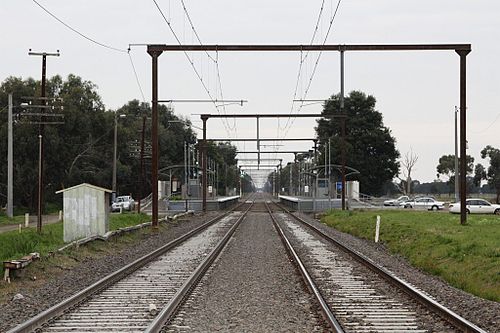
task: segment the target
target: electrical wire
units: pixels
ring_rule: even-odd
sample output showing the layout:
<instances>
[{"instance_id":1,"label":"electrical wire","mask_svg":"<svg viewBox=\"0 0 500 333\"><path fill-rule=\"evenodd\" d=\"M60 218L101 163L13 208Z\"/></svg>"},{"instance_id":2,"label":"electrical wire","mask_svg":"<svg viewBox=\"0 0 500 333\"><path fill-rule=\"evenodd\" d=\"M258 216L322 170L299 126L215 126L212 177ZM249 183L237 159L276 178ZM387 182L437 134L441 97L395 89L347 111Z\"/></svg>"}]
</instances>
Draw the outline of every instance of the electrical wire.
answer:
<instances>
[{"instance_id":1,"label":"electrical wire","mask_svg":"<svg viewBox=\"0 0 500 333\"><path fill-rule=\"evenodd\" d=\"M206 49L204 52L210 60L214 63L216 71L217 82L216 89L217 89L217 84L220 90L220 99L224 101L221 79L219 64L218 52L216 50L216 54L215 59ZM181 0L181 4L183 8L185 14L191 27L192 31L198 42L202 47L203 45L200 36L196 29L189 13L186 5L184 1L185 0ZM233 127L230 126L227 118L224 118L227 126L230 130L235 131L236 136L236 127L234 119L233 122ZM222 104L223 113L226 114L226 105ZM217 98L217 91L216 92L216 100ZM219 111L218 107L217 109L218 113Z\"/></svg>"},{"instance_id":2,"label":"electrical wire","mask_svg":"<svg viewBox=\"0 0 500 333\"><path fill-rule=\"evenodd\" d=\"M127 50L118 48L102 43L91 38L74 28L59 18L36 0L32 0L35 4L57 21L69 29L83 38L99 46L121 53L127 53L129 58L132 69L143 100L145 103L145 99L142 87L140 83L134 63L132 58L130 54L130 45Z\"/></svg>"},{"instance_id":3,"label":"electrical wire","mask_svg":"<svg viewBox=\"0 0 500 333\"><path fill-rule=\"evenodd\" d=\"M218 113L220 113L220 111L217 104L216 99L213 98L212 94L203 80L200 74L193 61L187 52L183 49L183 53L187 59L196 75L201 83L205 91L214 105ZM182 43L173 28L170 21L166 17L164 13L156 0L152 0L169 29L173 35L178 44L178 45L182 46ZM231 137L229 129L223 120L223 124L229 137Z\"/></svg>"},{"instance_id":4,"label":"electrical wire","mask_svg":"<svg viewBox=\"0 0 500 333\"><path fill-rule=\"evenodd\" d=\"M299 83L301 83L302 70L304 63L309 55L311 51L307 51L304 55L301 49L299 67L298 71L296 81L294 92L290 109L290 116L293 112L294 102L292 101L296 99L298 91ZM321 21L322 16L324 9L325 0L323 0L321 4L316 23L311 39L309 45L313 44L317 34ZM283 129L285 131L289 123L291 117L289 117Z\"/></svg>"},{"instance_id":5,"label":"electrical wire","mask_svg":"<svg viewBox=\"0 0 500 333\"><path fill-rule=\"evenodd\" d=\"M491 128L500 118L500 112L495 118L487 127L480 131L473 133L476 134L484 134L484 132L485 132Z\"/></svg>"},{"instance_id":6,"label":"electrical wire","mask_svg":"<svg viewBox=\"0 0 500 333\"><path fill-rule=\"evenodd\" d=\"M72 31L91 42L102 47L119 52L123 53L127 53L127 50L114 47L100 42L95 40L80 32L65 22L60 19L46 8L37 1L36 0L32 0L33 2L48 14L51 16L56 20Z\"/></svg>"},{"instance_id":7,"label":"electrical wire","mask_svg":"<svg viewBox=\"0 0 500 333\"><path fill-rule=\"evenodd\" d=\"M144 103L146 103L146 101L144 93L141 85L140 82L132 57L130 53L130 48L128 51L128 55L133 71L136 81L138 86Z\"/></svg>"},{"instance_id":8,"label":"electrical wire","mask_svg":"<svg viewBox=\"0 0 500 333\"><path fill-rule=\"evenodd\" d=\"M302 98L300 99L305 100L309 91L311 86L321 58L323 51L320 51L316 60L310 77L308 81L308 84ZM323 47L326 43L332 28L333 23L336 17L342 0L339 0L336 7L332 17L330 20L328 29L322 43ZM291 127L295 123L295 118L291 119L290 116L288 119L292 121L287 123L285 126L286 130L283 137L285 139ZM298 114L304 105L304 101L302 101L297 111ZM289 123L289 127L288 124Z\"/></svg>"}]
</instances>

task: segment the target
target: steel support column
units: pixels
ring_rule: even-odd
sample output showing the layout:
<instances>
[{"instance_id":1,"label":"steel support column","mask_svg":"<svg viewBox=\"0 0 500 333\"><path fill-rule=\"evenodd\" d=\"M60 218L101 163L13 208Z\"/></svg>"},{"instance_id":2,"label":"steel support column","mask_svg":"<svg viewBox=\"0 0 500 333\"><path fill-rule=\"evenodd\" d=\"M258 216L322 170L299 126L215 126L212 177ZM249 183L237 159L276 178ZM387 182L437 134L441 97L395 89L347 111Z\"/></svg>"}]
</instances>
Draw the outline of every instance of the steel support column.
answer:
<instances>
[{"instance_id":1,"label":"steel support column","mask_svg":"<svg viewBox=\"0 0 500 333\"><path fill-rule=\"evenodd\" d=\"M346 196L346 179L345 175L346 155L346 150L345 127L346 125L345 118L341 118L341 129L342 151L341 162L342 166L341 171L341 176L342 188L341 192L342 210L346 210L345 194ZM341 49L340 54L340 85L341 89L340 96L340 113L343 114L344 110L344 53L344 49Z\"/></svg>"},{"instance_id":2,"label":"steel support column","mask_svg":"<svg viewBox=\"0 0 500 333\"><path fill-rule=\"evenodd\" d=\"M466 190L466 176L467 170L466 147L467 142L466 137L466 107L467 109L466 100L466 58L470 51L471 50L456 50L460 57L460 176L460 198L461 210L460 214L461 218L461 224L466 224L467 220L466 205L466 199L467 195Z\"/></svg>"},{"instance_id":3,"label":"steel support column","mask_svg":"<svg viewBox=\"0 0 500 333\"><path fill-rule=\"evenodd\" d=\"M163 52L159 50L147 50L152 59L152 129L152 178L152 228L157 230L158 226L158 156L158 87L158 58Z\"/></svg>"},{"instance_id":4,"label":"steel support column","mask_svg":"<svg viewBox=\"0 0 500 333\"><path fill-rule=\"evenodd\" d=\"M207 208L207 152L207 148L206 133L207 127L206 123L208 119L209 118L202 115L201 118L203 122L203 137L201 150L202 160L202 208L203 212L206 212Z\"/></svg>"}]
</instances>

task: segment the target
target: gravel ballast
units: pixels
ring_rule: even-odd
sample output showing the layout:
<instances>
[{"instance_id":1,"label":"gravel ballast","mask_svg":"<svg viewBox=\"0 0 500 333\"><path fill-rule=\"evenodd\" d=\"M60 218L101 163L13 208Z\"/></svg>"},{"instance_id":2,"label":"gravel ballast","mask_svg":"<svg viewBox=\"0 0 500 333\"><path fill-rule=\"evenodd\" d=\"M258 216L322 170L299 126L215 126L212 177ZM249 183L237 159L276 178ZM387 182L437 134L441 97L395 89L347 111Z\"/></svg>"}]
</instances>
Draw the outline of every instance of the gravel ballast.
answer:
<instances>
[{"instance_id":1,"label":"gravel ballast","mask_svg":"<svg viewBox=\"0 0 500 333\"><path fill-rule=\"evenodd\" d=\"M248 332L305 332L324 331L324 325L315 307L315 302L304 286L300 276L291 262L268 214L262 213L250 212L234 234L233 238L219 258L201 281L173 321L168 327L168 331L210 332L219 331Z\"/></svg>"},{"instance_id":2,"label":"gravel ballast","mask_svg":"<svg viewBox=\"0 0 500 333\"><path fill-rule=\"evenodd\" d=\"M145 233L133 240L133 242L113 253L105 253L96 257L79 259L77 264L68 268L61 266L62 272L45 277L43 269L37 273L39 281L34 282L26 278L22 281L16 281L17 285L13 288L3 298L7 300L0 304L0 332L4 332L33 317L37 314L60 302L109 274L193 229L219 214L214 211L207 214L184 218L175 222L169 222L162 226L157 234ZM24 295L22 299L12 300L17 293ZM37 263L28 268L37 270ZM69 256L76 257L74 250ZM56 256L66 256L62 254Z\"/></svg>"},{"instance_id":3,"label":"gravel ballast","mask_svg":"<svg viewBox=\"0 0 500 333\"><path fill-rule=\"evenodd\" d=\"M430 295L440 303L481 328L491 333L496 333L500 332L500 303L492 301L485 300L453 287L440 278L430 275L412 266L402 257L392 255L383 245L359 238L339 231L321 223L309 216L302 214L300 216L318 227L327 234L335 239L367 256L379 265L389 270L409 283Z\"/></svg>"}]
</instances>

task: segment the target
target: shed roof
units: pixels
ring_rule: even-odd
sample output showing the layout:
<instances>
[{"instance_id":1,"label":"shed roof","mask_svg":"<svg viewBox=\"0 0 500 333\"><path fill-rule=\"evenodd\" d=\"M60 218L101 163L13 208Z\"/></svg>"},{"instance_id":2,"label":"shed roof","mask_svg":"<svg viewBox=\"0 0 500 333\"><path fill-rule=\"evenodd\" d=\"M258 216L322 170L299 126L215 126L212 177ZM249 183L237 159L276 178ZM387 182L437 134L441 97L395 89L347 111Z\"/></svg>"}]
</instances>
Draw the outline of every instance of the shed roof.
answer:
<instances>
[{"instance_id":1,"label":"shed roof","mask_svg":"<svg viewBox=\"0 0 500 333\"><path fill-rule=\"evenodd\" d=\"M54 193L56 193L57 194L72 190L73 190L80 187L88 187L97 190L103 191L108 193L112 193L112 191L111 190L100 187L91 184L85 183L83 183L72 187L60 190Z\"/></svg>"}]
</instances>

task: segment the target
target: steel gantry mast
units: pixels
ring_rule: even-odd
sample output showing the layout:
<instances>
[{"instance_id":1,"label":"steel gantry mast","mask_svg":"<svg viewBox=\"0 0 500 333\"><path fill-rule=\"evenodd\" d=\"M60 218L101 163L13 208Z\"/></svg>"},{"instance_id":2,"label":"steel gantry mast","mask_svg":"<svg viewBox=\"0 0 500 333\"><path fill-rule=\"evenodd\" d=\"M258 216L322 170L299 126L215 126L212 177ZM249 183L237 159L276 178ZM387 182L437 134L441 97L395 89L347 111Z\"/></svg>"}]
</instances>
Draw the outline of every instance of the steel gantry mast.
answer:
<instances>
[{"instance_id":1,"label":"steel gantry mast","mask_svg":"<svg viewBox=\"0 0 500 333\"><path fill-rule=\"evenodd\" d=\"M460 56L460 153L463 158L460 159L460 191L461 213L461 223L465 225L467 218L465 207L466 191L466 95L466 57L471 51L471 44L370 44L348 45L340 44L300 45L179 45L151 44L146 48L152 59L152 91L153 128L152 132L153 142L152 182L153 190L153 210L152 225L156 229L158 221L157 183L158 179L157 167L158 163L158 134L157 129L158 113L158 79L157 75L158 63L158 57L164 52L201 52L213 51L218 52L248 52L252 51L265 52L293 51L297 52L310 51L330 51L341 52L342 63L344 52L366 51L454 51ZM204 140L206 140L206 118L204 122ZM297 117L302 114L290 115L281 115L289 117ZM206 165L202 159L203 171L206 171ZM206 198L204 194L204 208L206 208ZM203 180L204 186L207 180L204 175ZM344 182L345 174L345 169L342 181ZM342 126L343 132L345 132L345 126ZM206 194L206 187L202 190ZM221 118L228 115L220 115ZM260 113L259 117L265 116ZM343 183L343 192L345 187Z\"/></svg>"}]
</instances>

